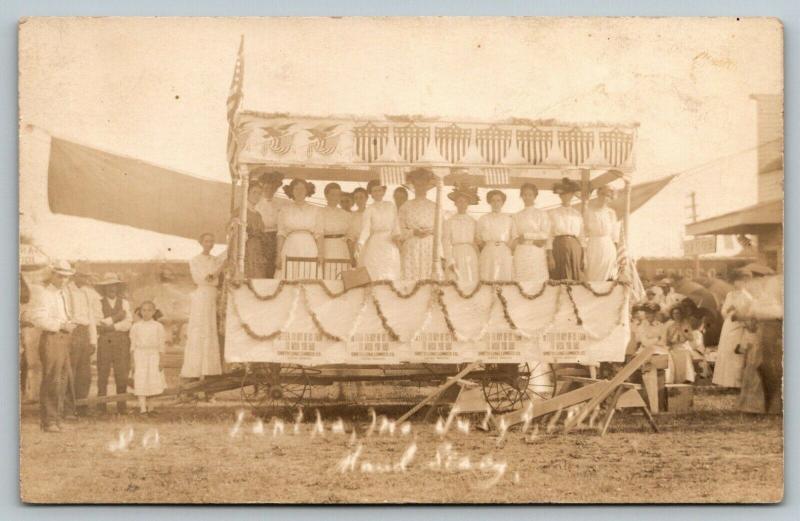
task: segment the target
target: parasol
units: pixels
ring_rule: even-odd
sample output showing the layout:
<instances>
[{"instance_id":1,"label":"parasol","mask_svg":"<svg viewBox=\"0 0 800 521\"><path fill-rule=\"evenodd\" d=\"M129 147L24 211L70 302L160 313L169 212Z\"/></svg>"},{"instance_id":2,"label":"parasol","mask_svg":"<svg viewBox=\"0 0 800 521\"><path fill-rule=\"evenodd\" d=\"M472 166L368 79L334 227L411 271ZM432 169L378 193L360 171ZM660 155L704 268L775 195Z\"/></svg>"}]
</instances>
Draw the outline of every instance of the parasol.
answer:
<instances>
[{"instance_id":1,"label":"parasol","mask_svg":"<svg viewBox=\"0 0 800 521\"><path fill-rule=\"evenodd\" d=\"M716 278L712 279L708 279L708 282L701 284L704 286L715 296L718 302L723 302L728 293L733 289L733 286L721 279Z\"/></svg>"},{"instance_id":2,"label":"parasol","mask_svg":"<svg viewBox=\"0 0 800 521\"><path fill-rule=\"evenodd\" d=\"M701 287L688 293L687 296L690 299L696 304L698 308L706 309L716 313L719 309L720 303L712 292L705 288Z\"/></svg>"},{"instance_id":3,"label":"parasol","mask_svg":"<svg viewBox=\"0 0 800 521\"><path fill-rule=\"evenodd\" d=\"M676 292L687 296L691 293L697 290L705 289L702 285L697 283L692 280L687 278L683 278L678 280L674 282L673 287Z\"/></svg>"}]
</instances>

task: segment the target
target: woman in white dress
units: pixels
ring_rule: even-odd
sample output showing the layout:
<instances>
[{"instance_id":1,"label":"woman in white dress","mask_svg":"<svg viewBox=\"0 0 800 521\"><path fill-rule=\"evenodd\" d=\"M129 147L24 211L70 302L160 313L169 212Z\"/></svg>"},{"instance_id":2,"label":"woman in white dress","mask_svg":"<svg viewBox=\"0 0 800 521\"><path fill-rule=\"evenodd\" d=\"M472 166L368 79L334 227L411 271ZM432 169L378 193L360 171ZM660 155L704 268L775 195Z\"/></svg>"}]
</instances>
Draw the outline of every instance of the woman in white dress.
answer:
<instances>
[{"instance_id":1,"label":"woman in white dress","mask_svg":"<svg viewBox=\"0 0 800 521\"><path fill-rule=\"evenodd\" d=\"M367 188L375 202L364 211L360 235L356 249L358 265L367 268L371 280L396 280L400 278L401 270L400 255L396 242L399 238L400 233L395 205L391 202L383 201L387 188L375 179L368 183Z\"/></svg>"},{"instance_id":2,"label":"woman in white dress","mask_svg":"<svg viewBox=\"0 0 800 521\"><path fill-rule=\"evenodd\" d=\"M187 329L187 338L181 374L183 378L201 378L205 376L221 374L221 363L217 323L217 288L226 257L226 253L214 257L210 253L215 243L214 234L206 233L201 236L200 241L203 251L192 259L189 264L192 279L197 286L191 295L189 319Z\"/></svg>"},{"instance_id":3,"label":"woman in white dress","mask_svg":"<svg viewBox=\"0 0 800 521\"><path fill-rule=\"evenodd\" d=\"M617 246L620 235L620 226L615 211L607 205L609 200L613 199L614 192L609 186L602 186L597 189L597 197L587 205L584 214L584 232L587 236L585 280L591 282L613 280L616 274L617 266Z\"/></svg>"},{"instance_id":4,"label":"woman in white dress","mask_svg":"<svg viewBox=\"0 0 800 521\"><path fill-rule=\"evenodd\" d=\"M444 222L442 233L442 243L447 275L448 279L463 282L472 283L479 280L479 269L478 252L476 244L477 221L466 213L468 206L478 204L479 200L477 189L457 188L447 196L455 203L458 213Z\"/></svg>"},{"instance_id":5,"label":"woman in white dress","mask_svg":"<svg viewBox=\"0 0 800 521\"><path fill-rule=\"evenodd\" d=\"M514 221L511 215L500 212L506 200L506 194L499 190L492 190L487 193L487 201L491 207L491 212L481 217L478 222L478 231L477 236L478 244L481 248L480 259L480 280L485 281L509 281L514 280L512 251L510 247L517 235Z\"/></svg>"},{"instance_id":6,"label":"woman in white dress","mask_svg":"<svg viewBox=\"0 0 800 521\"><path fill-rule=\"evenodd\" d=\"M351 252L351 256L355 257L356 246L360 236L364 212L365 211L369 193L362 187L358 187L349 195L355 206L355 210L348 210L350 213L350 223L347 235L347 242Z\"/></svg>"},{"instance_id":7,"label":"woman in white dress","mask_svg":"<svg viewBox=\"0 0 800 521\"><path fill-rule=\"evenodd\" d=\"M740 269L734 275L734 289L727 294L721 309L721 313L724 319L718 347L717 357L712 380L713 384L723 387L740 388L741 384L745 358L745 341L751 339L753 335L748 335L747 325L743 317L747 316L754 301L753 297L745 288L746 283L751 279L751 273Z\"/></svg>"},{"instance_id":8,"label":"woman in white dress","mask_svg":"<svg viewBox=\"0 0 800 521\"><path fill-rule=\"evenodd\" d=\"M348 260L353 262L347 240L347 234L350 226L351 214L338 207L342 195L341 186L337 183L328 183L323 191L328 205L321 210L323 222L324 254L326 260ZM337 279L340 272L347 268L342 263L334 263L330 265L326 264L324 279Z\"/></svg>"},{"instance_id":9,"label":"woman in white dress","mask_svg":"<svg viewBox=\"0 0 800 521\"><path fill-rule=\"evenodd\" d=\"M317 263L321 265L324 258L324 249L323 236L324 228L321 213L318 208L308 204L305 200L308 196L313 195L315 188L313 184L302 179L294 178L284 190L294 203L283 207L279 215L278 226L278 255L276 264L281 271L281 278L285 280L316 278L317 270L311 265L313 261L294 263L290 266L286 265L285 257L301 257L309 259L317 259Z\"/></svg>"},{"instance_id":10,"label":"woman in white dress","mask_svg":"<svg viewBox=\"0 0 800 521\"><path fill-rule=\"evenodd\" d=\"M425 197L427 193L433 186L433 173L426 169L417 169L408 173L407 180L414 188L415 197L402 205L399 211L399 223L402 241L401 254L402 278L406 280L432 279L434 232L436 209L436 204Z\"/></svg>"},{"instance_id":11,"label":"woman in white dress","mask_svg":"<svg viewBox=\"0 0 800 521\"><path fill-rule=\"evenodd\" d=\"M514 222L518 236L514 250L514 273L517 281L543 281L549 278L546 247L550 234L550 222L547 212L535 208L534 204L538 194L538 189L533 183L524 183L520 189L520 194L524 204L525 208L513 216Z\"/></svg>"}]
</instances>

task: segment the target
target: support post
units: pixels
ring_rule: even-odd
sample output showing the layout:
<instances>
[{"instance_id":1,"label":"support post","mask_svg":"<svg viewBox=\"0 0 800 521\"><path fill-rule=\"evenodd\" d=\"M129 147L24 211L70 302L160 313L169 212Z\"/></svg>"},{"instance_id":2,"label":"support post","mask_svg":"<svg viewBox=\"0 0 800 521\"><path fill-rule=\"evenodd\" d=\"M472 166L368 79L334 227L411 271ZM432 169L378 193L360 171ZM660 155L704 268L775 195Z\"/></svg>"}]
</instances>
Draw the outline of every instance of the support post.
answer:
<instances>
[{"instance_id":1,"label":"support post","mask_svg":"<svg viewBox=\"0 0 800 521\"><path fill-rule=\"evenodd\" d=\"M443 176L435 175L436 181L436 208L434 224L432 264L431 277L436 280L441 280L441 263L439 258L440 254L441 229L442 225L442 215L443 187Z\"/></svg>"},{"instance_id":2,"label":"support post","mask_svg":"<svg viewBox=\"0 0 800 521\"><path fill-rule=\"evenodd\" d=\"M247 210L248 208L247 201L249 185L249 175L242 175L241 180L240 209L239 218L240 222L238 246L237 250L236 279L240 280L244 278L245 264L245 243L247 238L246 234L247 226Z\"/></svg>"},{"instance_id":3,"label":"support post","mask_svg":"<svg viewBox=\"0 0 800 521\"><path fill-rule=\"evenodd\" d=\"M581 214L584 215L586 210L587 203L591 196L590 175L590 171L587 169L580 169L581 179Z\"/></svg>"},{"instance_id":4,"label":"support post","mask_svg":"<svg viewBox=\"0 0 800 521\"><path fill-rule=\"evenodd\" d=\"M623 233L625 247L628 248L630 243L629 238L631 206L631 183L629 179L626 179L624 184L625 200L625 204L623 220L623 224L624 228Z\"/></svg>"}]
</instances>

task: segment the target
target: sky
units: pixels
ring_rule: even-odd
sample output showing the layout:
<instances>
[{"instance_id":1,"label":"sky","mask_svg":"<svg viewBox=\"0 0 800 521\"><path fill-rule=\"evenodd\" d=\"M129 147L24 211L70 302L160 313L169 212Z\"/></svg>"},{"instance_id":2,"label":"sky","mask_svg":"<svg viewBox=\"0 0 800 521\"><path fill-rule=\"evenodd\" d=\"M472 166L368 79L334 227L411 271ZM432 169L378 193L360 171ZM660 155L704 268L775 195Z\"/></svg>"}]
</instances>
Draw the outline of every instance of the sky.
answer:
<instances>
[{"instance_id":1,"label":"sky","mask_svg":"<svg viewBox=\"0 0 800 521\"><path fill-rule=\"evenodd\" d=\"M605 18L439 18L191 18L73 18L29 19L20 26L20 229L50 256L75 259L143 259L188 258L198 252L194 241L78 218L51 214L47 206L46 177L50 134L201 177L228 180L225 105L240 35L245 39L244 109L305 114L371 116L413 114L456 119L552 118L570 122L639 123L634 184L680 172L686 172L633 216L630 249L635 256L680 256L684 225L689 221L689 194L696 191L698 214L701 219L756 203L756 105L749 95L782 93L782 28L774 19L696 18ZM516 212L522 204L514 193L505 209ZM539 205L554 204L551 193L541 194Z\"/></svg>"}]
</instances>

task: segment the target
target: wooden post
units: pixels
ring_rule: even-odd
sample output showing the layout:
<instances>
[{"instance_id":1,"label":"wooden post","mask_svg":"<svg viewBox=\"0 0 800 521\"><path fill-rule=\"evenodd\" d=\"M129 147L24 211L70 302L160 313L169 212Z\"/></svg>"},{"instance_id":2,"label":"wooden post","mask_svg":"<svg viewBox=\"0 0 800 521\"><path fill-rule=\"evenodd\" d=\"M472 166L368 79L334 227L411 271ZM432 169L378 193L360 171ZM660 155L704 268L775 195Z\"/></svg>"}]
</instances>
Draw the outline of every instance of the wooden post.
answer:
<instances>
[{"instance_id":1,"label":"wooden post","mask_svg":"<svg viewBox=\"0 0 800 521\"><path fill-rule=\"evenodd\" d=\"M624 187L625 195L625 203L623 221L623 228L624 226L623 234L625 247L628 248L630 247L629 237L630 223L631 191L631 184L630 180L626 179Z\"/></svg>"},{"instance_id":2,"label":"wooden post","mask_svg":"<svg viewBox=\"0 0 800 521\"><path fill-rule=\"evenodd\" d=\"M248 208L247 201L249 185L249 175L242 175L241 181L240 216L239 214L240 224L238 246L237 251L236 278L240 280L244 278L245 264L245 243L247 238L246 234L247 224L247 210Z\"/></svg>"},{"instance_id":3,"label":"wooden post","mask_svg":"<svg viewBox=\"0 0 800 521\"><path fill-rule=\"evenodd\" d=\"M591 194L590 177L590 171L587 169L581 169L581 214L583 215L585 212L587 203L590 198Z\"/></svg>"},{"instance_id":4,"label":"wooden post","mask_svg":"<svg viewBox=\"0 0 800 521\"><path fill-rule=\"evenodd\" d=\"M440 254L439 249L441 238L442 215L441 217L443 194L443 176L435 175L436 181L436 209L434 225L432 265L431 277L436 280L441 280L441 263L439 258Z\"/></svg>"}]
</instances>

